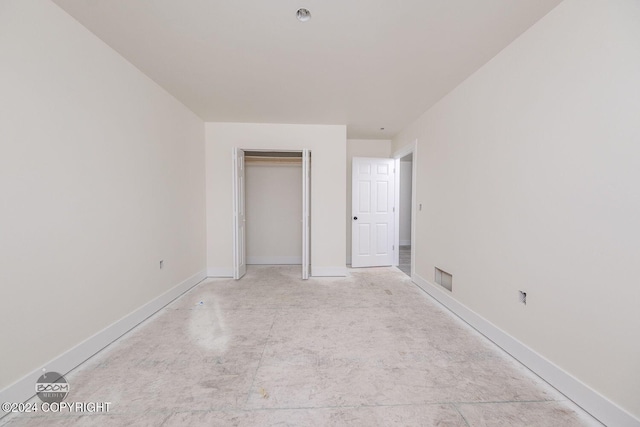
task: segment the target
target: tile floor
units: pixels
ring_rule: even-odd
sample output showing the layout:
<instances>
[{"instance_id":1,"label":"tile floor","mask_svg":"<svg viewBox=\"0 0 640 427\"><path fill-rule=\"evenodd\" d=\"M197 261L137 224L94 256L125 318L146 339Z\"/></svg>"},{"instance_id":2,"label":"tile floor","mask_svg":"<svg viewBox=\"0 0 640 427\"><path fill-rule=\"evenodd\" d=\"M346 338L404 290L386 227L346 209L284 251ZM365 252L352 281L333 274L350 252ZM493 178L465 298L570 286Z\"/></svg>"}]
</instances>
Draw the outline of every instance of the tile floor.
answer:
<instances>
[{"instance_id":1,"label":"tile floor","mask_svg":"<svg viewBox=\"0 0 640 427\"><path fill-rule=\"evenodd\" d=\"M0 425L21 426L188 426L390 426L596 426L600 424L433 300L395 268L350 269L348 278L315 278L299 281L299 266L251 266L243 280L207 279L65 377L72 388L66 402L111 401L109 414L31 414L1 418Z\"/></svg>"}]
</instances>

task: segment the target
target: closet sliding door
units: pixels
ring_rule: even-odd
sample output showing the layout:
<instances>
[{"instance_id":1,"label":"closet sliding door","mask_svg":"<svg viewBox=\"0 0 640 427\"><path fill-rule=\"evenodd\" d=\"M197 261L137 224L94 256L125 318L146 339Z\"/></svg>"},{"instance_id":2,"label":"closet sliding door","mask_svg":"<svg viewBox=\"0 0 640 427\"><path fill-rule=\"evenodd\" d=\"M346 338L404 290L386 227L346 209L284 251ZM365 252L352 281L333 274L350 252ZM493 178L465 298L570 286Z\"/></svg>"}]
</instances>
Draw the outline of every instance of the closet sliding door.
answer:
<instances>
[{"instance_id":1,"label":"closet sliding door","mask_svg":"<svg viewBox=\"0 0 640 427\"><path fill-rule=\"evenodd\" d=\"M233 215L234 231L233 235L234 263L234 279L239 279L246 274L246 230L245 207L245 160L244 151L238 148L234 148L233 153Z\"/></svg>"}]
</instances>

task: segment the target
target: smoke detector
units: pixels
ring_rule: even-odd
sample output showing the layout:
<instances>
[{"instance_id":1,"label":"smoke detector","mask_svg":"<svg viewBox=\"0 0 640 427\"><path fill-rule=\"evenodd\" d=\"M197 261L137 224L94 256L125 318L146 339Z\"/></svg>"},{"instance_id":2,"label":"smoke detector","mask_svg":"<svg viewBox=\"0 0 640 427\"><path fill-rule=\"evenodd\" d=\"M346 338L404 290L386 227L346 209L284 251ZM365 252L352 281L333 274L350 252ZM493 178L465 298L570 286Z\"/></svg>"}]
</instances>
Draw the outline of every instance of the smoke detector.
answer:
<instances>
[{"instance_id":1,"label":"smoke detector","mask_svg":"<svg viewBox=\"0 0 640 427\"><path fill-rule=\"evenodd\" d=\"M306 22L310 20L311 19L311 15L309 10L304 8L301 8L297 10L296 15L297 19L302 22Z\"/></svg>"}]
</instances>

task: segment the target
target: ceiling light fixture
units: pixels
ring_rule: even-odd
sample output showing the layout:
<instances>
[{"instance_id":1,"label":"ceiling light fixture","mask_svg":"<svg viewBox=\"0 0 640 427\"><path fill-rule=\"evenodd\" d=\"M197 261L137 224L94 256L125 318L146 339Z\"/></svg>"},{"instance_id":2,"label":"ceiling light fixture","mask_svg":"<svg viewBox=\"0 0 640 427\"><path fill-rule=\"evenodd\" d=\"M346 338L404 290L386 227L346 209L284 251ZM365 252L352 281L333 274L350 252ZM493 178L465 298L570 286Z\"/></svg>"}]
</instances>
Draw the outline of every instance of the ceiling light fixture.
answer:
<instances>
[{"instance_id":1,"label":"ceiling light fixture","mask_svg":"<svg viewBox=\"0 0 640 427\"><path fill-rule=\"evenodd\" d=\"M311 19L311 15L309 10L304 8L301 8L297 10L296 15L297 19L302 22L306 22L310 20Z\"/></svg>"}]
</instances>

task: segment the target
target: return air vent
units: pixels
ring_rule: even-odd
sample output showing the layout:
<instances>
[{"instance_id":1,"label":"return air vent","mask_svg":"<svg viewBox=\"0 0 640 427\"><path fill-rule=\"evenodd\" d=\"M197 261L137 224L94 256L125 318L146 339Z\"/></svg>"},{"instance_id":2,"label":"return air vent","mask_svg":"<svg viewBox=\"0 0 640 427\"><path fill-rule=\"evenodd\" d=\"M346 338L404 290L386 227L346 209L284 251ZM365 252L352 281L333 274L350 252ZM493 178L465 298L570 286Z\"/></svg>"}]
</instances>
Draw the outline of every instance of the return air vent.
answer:
<instances>
[{"instance_id":1,"label":"return air vent","mask_svg":"<svg viewBox=\"0 0 640 427\"><path fill-rule=\"evenodd\" d=\"M442 270L437 267L435 267L435 282L440 285L446 289L450 291L452 291L452 275L443 270Z\"/></svg>"}]
</instances>

